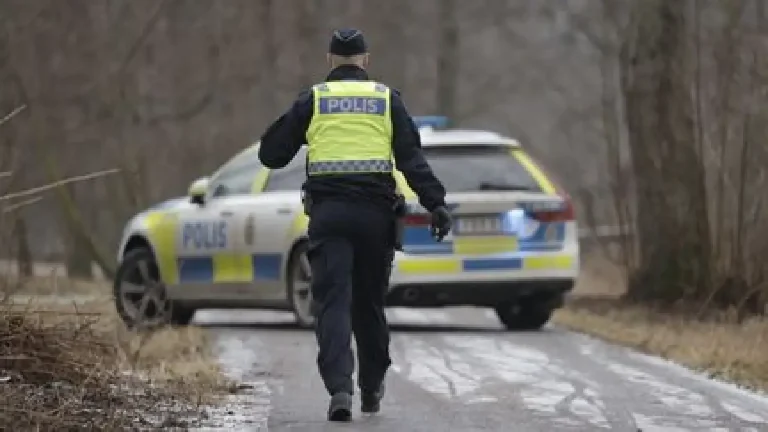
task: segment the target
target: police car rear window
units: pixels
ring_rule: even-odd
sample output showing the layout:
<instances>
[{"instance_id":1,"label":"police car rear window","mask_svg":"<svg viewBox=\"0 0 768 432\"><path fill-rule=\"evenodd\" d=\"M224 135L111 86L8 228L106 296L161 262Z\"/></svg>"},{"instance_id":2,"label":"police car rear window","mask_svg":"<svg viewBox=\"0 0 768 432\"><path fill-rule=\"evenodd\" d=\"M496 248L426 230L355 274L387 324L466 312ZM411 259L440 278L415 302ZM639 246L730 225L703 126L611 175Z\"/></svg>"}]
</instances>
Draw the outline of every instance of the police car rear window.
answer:
<instances>
[{"instance_id":1,"label":"police car rear window","mask_svg":"<svg viewBox=\"0 0 768 432\"><path fill-rule=\"evenodd\" d=\"M511 153L509 148L498 146L469 145L461 146L452 145L441 147L424 147L424 153L431 167L448 192L498 191L515 190L522 190L540 192L540 187L533 176Z\"/></svg>"},{"instance_id":2,"label":"police car rear window","mask_svg":"<svg viewBox=\"0 0 768 432\"><path fill-rule=\"evenodd\" d=\"M425 155L433 170L449 192L459 192L505 190L527 190L541 192L540 186L528 171L510 152L508 148L497 146L485 146L469 146L424 147ZM284 168L271 171L264 191L284 191L299 190L305 179L305 162L306 152L302 151Z\"/></svg>"}]
</instances>

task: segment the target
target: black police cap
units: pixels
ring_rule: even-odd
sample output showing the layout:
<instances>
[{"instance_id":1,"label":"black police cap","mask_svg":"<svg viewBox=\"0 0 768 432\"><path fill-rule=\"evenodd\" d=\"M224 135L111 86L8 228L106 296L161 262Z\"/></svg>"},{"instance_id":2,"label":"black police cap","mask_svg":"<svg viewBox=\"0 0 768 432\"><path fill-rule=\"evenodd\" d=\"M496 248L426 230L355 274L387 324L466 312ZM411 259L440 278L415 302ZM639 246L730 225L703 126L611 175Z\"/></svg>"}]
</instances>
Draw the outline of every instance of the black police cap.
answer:
<instances>
[{"instance_id":1,"label":"black police cap","mask_svg":"<svg viewBox=\"0 0 768 432\"><path fill-rule=\"evenodd\" d=\"M347 57L368 53L368 48L362 33L356 29L342 29L334 31L332 36L329 49L330 54Z\"/></svg>"}]
</instances>

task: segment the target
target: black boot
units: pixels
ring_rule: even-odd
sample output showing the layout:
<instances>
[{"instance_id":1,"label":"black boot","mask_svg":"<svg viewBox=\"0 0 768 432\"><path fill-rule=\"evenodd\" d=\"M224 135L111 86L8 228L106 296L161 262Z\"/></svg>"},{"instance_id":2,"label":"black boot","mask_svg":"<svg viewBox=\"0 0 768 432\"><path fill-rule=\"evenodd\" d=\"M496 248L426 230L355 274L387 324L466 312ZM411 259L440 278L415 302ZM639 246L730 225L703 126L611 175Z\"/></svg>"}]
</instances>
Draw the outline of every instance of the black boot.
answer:
<instances>
[{"instance_id":1,"label":"black boot","mask_svg":"<svg viewBox=\"0 0 768 432\"><path fill-rule=\"evenodd\" d=\"M384 395L385 391L385 387L383 383L382 383L377 391L369 391L365 390L361 391L361 411L365 413L376 413L380 411L380 402Z\"/></svg>"},{"instance_id":2,"label":"black boot","mask_svg":"<svg viewBox=\"0 0 768 432\"><path fill-rule=\"evenodd\" d=\"M347 422L351 421L352 412L352 396L348 393L341 392L334 394L331 398L328 413L328 420L336 422Z\"/></svg>"}]
</instances>

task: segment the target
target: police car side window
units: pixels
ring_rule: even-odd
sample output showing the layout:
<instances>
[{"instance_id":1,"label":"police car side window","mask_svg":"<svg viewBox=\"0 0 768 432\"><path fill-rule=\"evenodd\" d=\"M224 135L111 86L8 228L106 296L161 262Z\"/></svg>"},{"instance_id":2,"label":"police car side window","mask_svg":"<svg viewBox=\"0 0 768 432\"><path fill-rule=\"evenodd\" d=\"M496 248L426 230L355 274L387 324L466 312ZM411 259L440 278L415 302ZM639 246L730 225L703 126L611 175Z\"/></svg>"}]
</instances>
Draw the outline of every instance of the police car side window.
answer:
<instances>
[{"instance_id":1,"label":"police car side window","mask_svg":"<svg viewBox=\"0 0 768 432\"><path fill-rule=\"evenodd\" d=\"M263 167L258 158L258 153L254 151L238 155L224 166L222 169L211 182L211 196L214 197L248 194L252 193L252 188L256 175Z\"/></svg>"},{"instance_id":2,"label":"police car side window","mask_svg":"<svg viewBox=\"0 0 768 432\"><path fill-rule=\"evenodd\" d=\"M247 194L251 193L254 180L260 166L256 165L241 167L240 169L227 172L222 172L218 180L213 186L213 197Z\"/></svg>"},{"instance_id":3,"label":"police car side window","mask_svg":"<svg viewBox=\"0 0 768 432\"><path fill-rule=\"evenodd\" d=\"M285 167L281 169L271 170L265 188L265 192L274 191L288 191L292 190L299 191L306 178L306 151L303 147L290 163Z\"/></svg>"}]
</instances>

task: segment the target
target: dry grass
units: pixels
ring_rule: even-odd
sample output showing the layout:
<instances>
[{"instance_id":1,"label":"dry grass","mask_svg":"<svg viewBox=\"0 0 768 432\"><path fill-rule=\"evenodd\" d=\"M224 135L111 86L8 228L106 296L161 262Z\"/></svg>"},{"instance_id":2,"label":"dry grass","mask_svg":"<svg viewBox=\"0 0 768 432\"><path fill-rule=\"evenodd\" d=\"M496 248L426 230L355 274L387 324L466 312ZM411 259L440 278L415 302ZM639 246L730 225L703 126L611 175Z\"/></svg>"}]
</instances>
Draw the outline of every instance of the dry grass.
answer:
<instances>
[{"instance_id":1,"label":"dry grass","mask_svg":"<svg viewBox=\"0 0 768 432\"><path fill-rule=\"evenodd\" d=\"M658 311L649 307L628 304L618 299L624 287L613 278L607 279L603 276L621 274L608 268L609 263L603 262L597 267L603 272L595 271L594 267L585 266L580 283L572 300L555 314L554 321L562 326L619 344L635 348L647 353L661 356L717 377L753 388L768 390L768 318L756 318L746 322L738 323L734 316L725 313L698 319L685 311Z\"/></svg>"},{"instance_id":2,"label":"dry grass","mask_svg":"<svg viewBox=\"0 0 768 432\"><path fill-rule=\"evenodd\" d=\"M581 275L574 289L574 296L604 296L615 297L623 294L626 290L624 274L616 262L603 253L596 251L582 257L581 268Z\"/></svg>"},{"instance_id":3,"label":"dry grass","mask_svg":"<svg viewBox=\"0 0 768 432\"><path fill-rule=\"evenodd\" d=\"M617 301L608 300L590 304L587 300L571 305L555 313L555 322L568 328L596 336L609 341L639 349L648 353L661 356L709 374L753 388L768 390L768 319L756 319L740 324L734 322L726 317L718 319L698 320L675 314L656 312L644 307L623 304Z\"/></svg>"},{"instance_id":4,"label":"dry grass","mask_svg":"<svg viewBox=\"0 0 768 432\"><path fill-rule=\"evenodd\" d=\"M38 265L36 269L37 274L33 277L19 277L15 274L4 273L3 279L0 283L4 288L3 291L22 294L65 295L77 294L80 295L85 294L89 295L106 296L111 295L111 288L108 282L71 279L67 278L62 271L55 267L48 268Z\"/></svg>"},{"instance_id":5,"label":"dry grass","mask_svg":"<svg viewBox=\"0 0 768 432\"><path fill-rule=\"evenodd\" d=\"M195 327L168 329L142 334L128 332L119 321L109 298L102 297L86 303L72 304L25 300L19 303L6 302L0 306L0 396L4 402L0 407L0 430L114 430L130 428L188 427L206 416L202 405L213 401L214 396L229 385L222 376L209 350L206 331Z\"/></svg>"}]
</instances>

